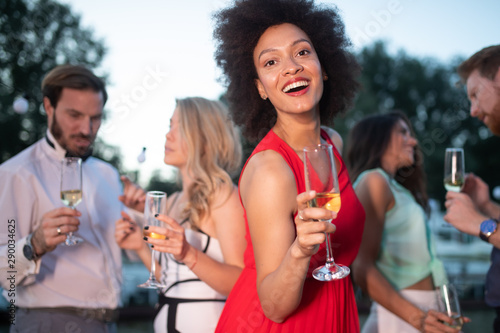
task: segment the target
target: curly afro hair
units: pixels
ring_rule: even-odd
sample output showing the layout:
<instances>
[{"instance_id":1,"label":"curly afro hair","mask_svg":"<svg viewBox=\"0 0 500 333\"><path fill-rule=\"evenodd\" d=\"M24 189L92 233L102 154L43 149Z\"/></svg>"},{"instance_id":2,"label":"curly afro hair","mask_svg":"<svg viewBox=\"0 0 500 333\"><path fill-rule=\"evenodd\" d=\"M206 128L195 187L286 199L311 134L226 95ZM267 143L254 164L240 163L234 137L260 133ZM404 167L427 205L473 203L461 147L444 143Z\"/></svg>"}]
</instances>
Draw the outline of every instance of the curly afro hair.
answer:
<instances>
[{"instance_id":1,"label":"curly afro hair","mask_svg":"<svg viewBox=\"0 0 500 333\"><path fill-rule=\"evenodd\" d=\"M359 85L357 78L360 68L353 55L347 50L351 44L345 33L344 25L336 7L328 7L324 5L315 5L312 0L236 0L232 6L214 13L215 24L214 37L216 44L215 59L217 64L223 71L222 83L227 86L227 99L236 124L242 126L243 134L251 141L260 140L276 122L276 112L272 104L267 100L262 100L255 85L257 74L253 59L253 52L261 36L269 27L286 23L294 24L306 33L311 40L324 70L329 78L324 84L324 92L320 102L320 118L322 124L332 125L334 116L345 111L351 106Z\"/></svg>"}]
</instances>

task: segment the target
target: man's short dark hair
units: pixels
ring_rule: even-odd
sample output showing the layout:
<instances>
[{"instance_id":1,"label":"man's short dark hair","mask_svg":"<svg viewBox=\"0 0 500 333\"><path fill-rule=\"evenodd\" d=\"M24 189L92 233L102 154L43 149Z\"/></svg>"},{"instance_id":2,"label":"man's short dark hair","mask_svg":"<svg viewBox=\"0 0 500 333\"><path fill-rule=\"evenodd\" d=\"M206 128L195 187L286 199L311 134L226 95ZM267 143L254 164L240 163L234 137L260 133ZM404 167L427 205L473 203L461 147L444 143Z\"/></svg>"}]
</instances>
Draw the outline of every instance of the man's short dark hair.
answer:
<instances>
[{"instance_id":1,"label":"man's short dark hair","mask_svg":"<svg viewBox=\"0 0 500 333\"><path fill-rule=\"evenodd\" d=\"M92 90L96 92L102 92L103 98L103 106L107 100L107 94L104 81L98 77L91 71L85 67L80 65L60 65L51 70L44 78L41 85L43 97L47 97L54 108L56 107L61 95L63 88L68 88L80 90Z\"/></svg>"},{"instance_id":2,"label":"man's short dark hair","mask_svg":"<svg viewBox=\"0 0 500 333\"><path fill-rule=\"evenodd\" d=\"M480 74L484 77L493 80L500 66L500 45L494 45L492 46L486 47L472 55L471 57L460 64L457 70L460 76L463 83L465 83L470 75L474 70L478 69Z\"/></svg>"}]
</instances>

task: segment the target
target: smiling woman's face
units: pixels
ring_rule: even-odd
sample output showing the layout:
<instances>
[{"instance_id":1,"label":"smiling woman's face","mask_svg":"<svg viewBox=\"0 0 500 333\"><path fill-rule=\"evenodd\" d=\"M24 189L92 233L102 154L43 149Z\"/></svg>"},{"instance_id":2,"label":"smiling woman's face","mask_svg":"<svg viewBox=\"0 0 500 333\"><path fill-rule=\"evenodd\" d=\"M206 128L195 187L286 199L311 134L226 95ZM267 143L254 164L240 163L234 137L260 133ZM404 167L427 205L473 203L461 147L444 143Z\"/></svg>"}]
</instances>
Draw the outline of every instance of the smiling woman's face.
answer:
<instances>
[{"instance_id":1,"label":"smiling woman's face","mask_svg":"<svg viewBox=\"0 0 500 333\"><path fill-rule=\"evenodd\" d=\"M411 166L415 162L414 157L414 152L417 141L412 135L408 126L405 121L399 120L394 126L392 130L390 142L382 158L384 160L383 164L393 166L396 170L400 168Z\"/></svg>"},{"instance_id":2,"label":"smiling woman's face","mask_svg":"<svg viewBox=\"0 0 500 333\"><path fill-rule=\"evenodd\" d=\"M296 26L288 23L270 27L261 36L254 50L253 57L258 77L256 84L261 96L269 99L278 112L302 113L316 108L323 93L323 75L321 65L313 45L306 33Z\"/></svg>"}]
</instances>

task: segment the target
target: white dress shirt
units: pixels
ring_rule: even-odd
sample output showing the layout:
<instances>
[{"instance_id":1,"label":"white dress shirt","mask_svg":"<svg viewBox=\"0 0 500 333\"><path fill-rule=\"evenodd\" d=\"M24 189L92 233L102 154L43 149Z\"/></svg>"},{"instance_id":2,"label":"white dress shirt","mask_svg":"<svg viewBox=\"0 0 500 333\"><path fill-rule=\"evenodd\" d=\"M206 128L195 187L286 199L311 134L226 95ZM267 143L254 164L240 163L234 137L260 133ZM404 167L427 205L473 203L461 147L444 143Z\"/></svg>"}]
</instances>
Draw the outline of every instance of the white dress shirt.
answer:
<instances>
[{"instance_id":1,"label":"white dress shirt","mask_svg":"<svg viewBox=\"0 0 500 333\"><path fill-rule=\"evenodd\" d=\"M81 212L79 230L75 233L85 241L75 246L66 246L59 244L54 251L48 252L35 261L28 261L23 254L23 247L27 236L40 226L43 214L56 208L64 206L60 198L60 185L61 161L65 154L65 150L59 146L48 130L47 137L55 146L50 146L46 138L40 140L17 155L0 165L0 216L2 220L0 232L0 284L4 289L3 294L10 303L14 300L16 306L26 308L67 306L85 308L115 308L120 306L121 277L121 251L114 239L115 221L120 218L120 212L124 207L118 199L122 189L117 170L107 163L92 157L82 163L83 199L76 209ZM9 239L15 239L15 251L9 248ZM7 226L15 223L14 236ZM14 276L15 287L10 283L14 280L7 279Z\"/></svg>"}]
</instances>

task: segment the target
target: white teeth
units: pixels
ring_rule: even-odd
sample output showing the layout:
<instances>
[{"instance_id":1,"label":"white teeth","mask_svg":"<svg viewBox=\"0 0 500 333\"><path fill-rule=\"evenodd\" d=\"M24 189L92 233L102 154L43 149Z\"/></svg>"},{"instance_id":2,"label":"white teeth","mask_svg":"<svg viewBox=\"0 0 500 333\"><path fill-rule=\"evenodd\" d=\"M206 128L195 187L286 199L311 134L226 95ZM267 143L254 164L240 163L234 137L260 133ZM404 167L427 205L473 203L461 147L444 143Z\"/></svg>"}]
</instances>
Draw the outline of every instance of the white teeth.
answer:
<instances>
[{"instance_id":1,"label":"white teeth","mask_svg":"<svg viewBox=\"0 0 500 333\"><path fill-rule=\"evenodd\" d=\"M297 81L299 82L295 82L287 86L283 89L283 93L284 91L285 93L295 88L297 88L303 86L308 86L309 84L309 82L307 81Z\"/></svg>"}]
</instances>

